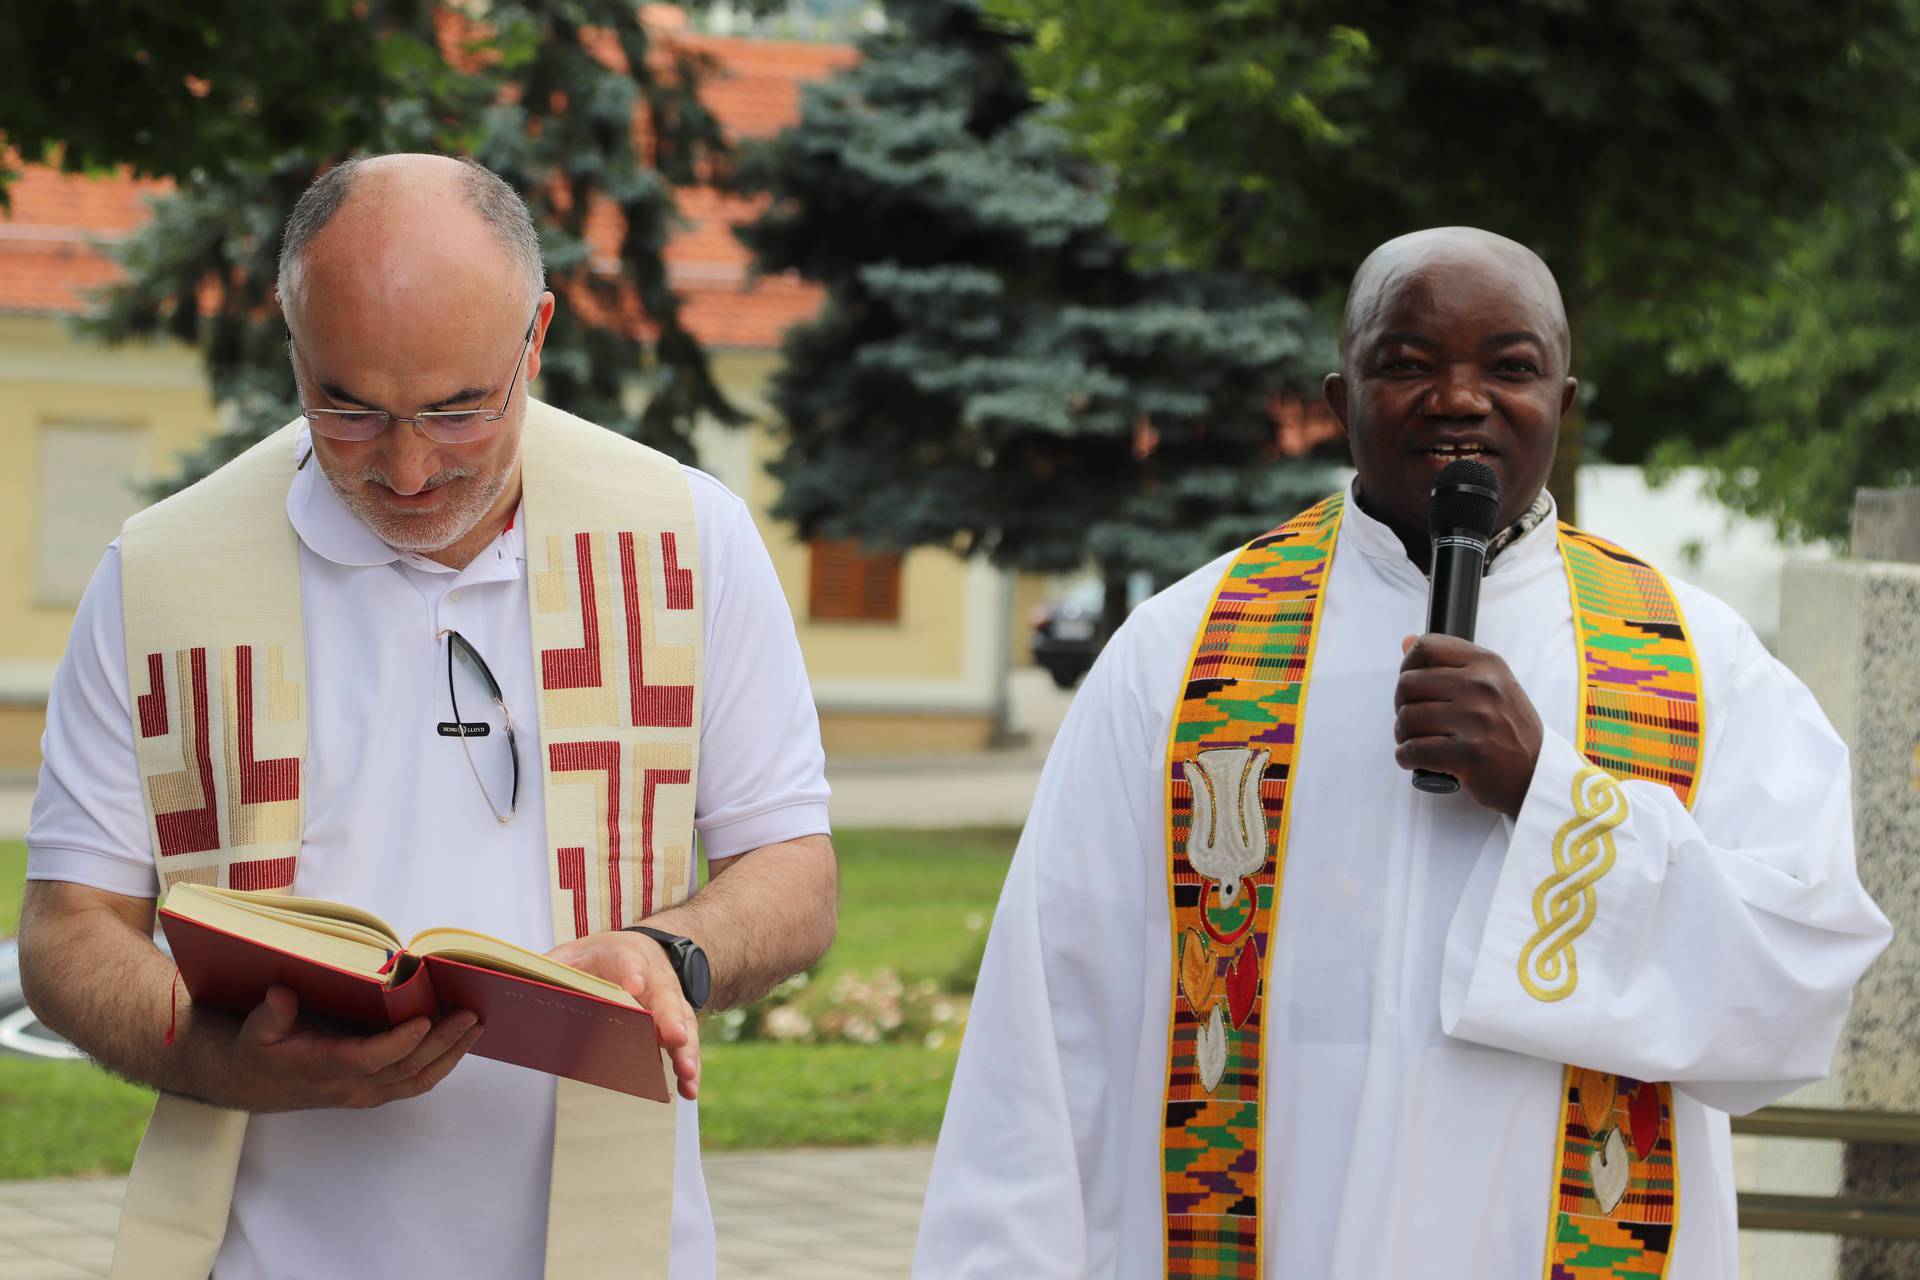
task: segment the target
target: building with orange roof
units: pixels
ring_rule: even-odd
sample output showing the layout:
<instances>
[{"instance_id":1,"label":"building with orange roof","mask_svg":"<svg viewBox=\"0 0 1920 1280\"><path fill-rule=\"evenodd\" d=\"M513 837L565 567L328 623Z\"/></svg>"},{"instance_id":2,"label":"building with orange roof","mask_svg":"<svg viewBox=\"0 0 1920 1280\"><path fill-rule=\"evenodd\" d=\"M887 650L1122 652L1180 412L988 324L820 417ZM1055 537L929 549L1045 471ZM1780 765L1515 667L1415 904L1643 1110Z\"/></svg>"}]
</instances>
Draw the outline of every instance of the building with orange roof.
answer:
<instances>
[{"instance_id":1,"label":"building with orange roof","mask_svg":"<svg viewBox=\"0 0 1920 1280\"><path fill-rule=\"evenodd\" d=\"M118 268L102 246L140 226L169 184L117 176L77 176L26 165L0 223L0 428L12 446L13 463L0 482L0 775L35 770L45 699L77 602L106 544L138 505L137 489L211 434L218 420L196 352L182 344L99 347L73 338L66 321L88 309L90 293L114 279ZM817 311L822 291L797 277L752 277L751 258L731 230L755 211L753 203L703 189L681 193L682 228L666 250L670 279L683 300L686 323L708 348L719 384L758 424L732 430L710 423L697 431L701 465L742 496L756 513L794 610L830 753L852 754L966 750L987 745L998 729L1016 593L1007 575L936 549L887 558L832 544L808 545L766 515L777 494L765 466L777 449L764 394L786 329ZM857 55L849 46L680 33L672 39L713 59L703 97L736 140L770 135L798 119L801 88L850 64Z\"/></svg>"}]
</instances>

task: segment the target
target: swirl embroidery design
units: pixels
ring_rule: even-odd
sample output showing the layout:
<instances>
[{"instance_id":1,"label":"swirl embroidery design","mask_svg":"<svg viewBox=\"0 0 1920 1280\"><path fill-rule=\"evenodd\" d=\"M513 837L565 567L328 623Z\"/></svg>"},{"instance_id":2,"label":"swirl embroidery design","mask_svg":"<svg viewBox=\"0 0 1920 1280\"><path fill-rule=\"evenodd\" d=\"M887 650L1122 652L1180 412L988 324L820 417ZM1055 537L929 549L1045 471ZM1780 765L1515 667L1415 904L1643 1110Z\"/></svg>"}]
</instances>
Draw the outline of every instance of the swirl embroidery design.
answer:
<instances>
[{"instance_id":1,"label":"swirl embroidery design","mask_svg":"<svg viewBox=\"0 0 1920 1280\"><path fill-rule=\"evenodd\" d=\"M1517 969L1522 988L1543 1003L1564 999L1576 990L1578 978L1574 942L1589 928L1598 914L1594 886L1611 869L1617 852L1612 832L1628 817L1628 806L1620 784L1603 769L1589 764L1575 774L1572 785L1573 816L1555 835L1552 852L1555 871L1536 888L1531 902L1537 929L1522 948Z\"/></svg>"}]
</instances>

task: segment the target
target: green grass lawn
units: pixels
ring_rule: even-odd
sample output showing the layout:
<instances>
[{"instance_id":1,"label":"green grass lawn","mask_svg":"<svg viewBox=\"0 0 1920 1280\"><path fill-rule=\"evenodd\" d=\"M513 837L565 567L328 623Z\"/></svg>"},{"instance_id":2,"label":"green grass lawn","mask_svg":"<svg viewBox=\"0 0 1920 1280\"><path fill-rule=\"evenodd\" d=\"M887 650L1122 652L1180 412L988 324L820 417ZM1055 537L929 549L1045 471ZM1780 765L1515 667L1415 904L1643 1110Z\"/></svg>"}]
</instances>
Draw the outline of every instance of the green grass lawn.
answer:
<instances>
[{"instance_id":1,"label":"green grass lawn","mask_svg":"<svg viewBox=\"0 0 1920 1280\"><path fill-rule=\"evenodd\" d=\"M26 865L26 847L21 841L0 841L0 940L12 936L17 926Z\"/></svg>"},{"instance_id":2,"label":"green grass lawn","mask_svg":"<svg viewBox=\"0 0 1920 1280\"><path fill-rule=\"evenodd\" d=\"M755 1041L725 1044L710 1041L703 1046L702 1137L706 1149L755 1149L800 1145L905 1144L931 1142L937 1135L957 1052L957 1041L935 1050L911 1044L801 1045ZM838 938L815 973L815 981L831 981L836 975L892 968L906 978L945 978L977 945L980 934L968 928L968 916L990 919L1017 833L997 830L919 831L857 830L837 833L841 902Z\"/></svg>"},{"instance_id":3,"label":"green grass lawn","mask_svg":"<svg viewBox=\"0 0 1920 1280\"><path fill-rule=\"evenodd\" d=\"M702 1138L707 1149L757 1149L798 1146L930 1143L937 1134L958 1045L933 1050L912 1044L820 1045L709 1042L704 1048ZM816 980L892 968L906 978L947 978L979 943L968 917L990 918L1016 835L1003 829L935 832L857 830L838 833L841 903L838 939L816 972ZM127 1084L88 1064L0 1059L0 1180L126 1171L151 1104L151 1091ZM16 924L25 865L24 845L0 841L0 937L10 936Z\"/></svg>"},{"instance_id":4,"label":"green grass lawn","mask_svg":"<svg viewBox=\"0 0 1920 1280\"><path fill-rule=\"evenodd\" d=\"M1017 833L983 830L938 831L855 830L839 833L835 839L840 875L841 907L838 937L816 973L822 979L844 971L870 972L888 966L907 978L944 977L962 958L974 939L966 927L969 916L991 919Z\"/></svg>"},{"instance_id":5,"label":"green grass lawn","mask_svg":"<svg viewBox=\"0 0 1920 1280\"><path fill-rule=\"evenodd\" d=\"M708 1150L752 1150L794 1146L906 1145L932 1142L938 1134L958 1047L933 1050L910 1044L809 1045L748 1042L708 1046L704 1052L701 1112L702 1146Z\"/></svg>"},{"instance_id":6,"label":"green grass lawn","mask_svg":"<svg viewBox=\"0 0 1920 1280\"><path fill-rule=\"evenodd\" d=\"M152 1106L153 1091L127 1083L86 1062L41 1061L0 1057L0 1179L14 1179L124 1173L129 1167Z\"/></svg>"},{"instance_id":7,"label":"green grass lawn","mask_svg":"<svg viewBox=\"0 0 1920 1280\"><path fill-rule=\"evenodd\" d=\"M152 1091L117 1079L89 1063L27 1060L0 1056L0 1179L11 1179L125 1172L131 1160L152 1104ZM17 925L26 864L26 848L20 841L0 841L0 938L11 937Z\"/></svg>"}]
</instances>

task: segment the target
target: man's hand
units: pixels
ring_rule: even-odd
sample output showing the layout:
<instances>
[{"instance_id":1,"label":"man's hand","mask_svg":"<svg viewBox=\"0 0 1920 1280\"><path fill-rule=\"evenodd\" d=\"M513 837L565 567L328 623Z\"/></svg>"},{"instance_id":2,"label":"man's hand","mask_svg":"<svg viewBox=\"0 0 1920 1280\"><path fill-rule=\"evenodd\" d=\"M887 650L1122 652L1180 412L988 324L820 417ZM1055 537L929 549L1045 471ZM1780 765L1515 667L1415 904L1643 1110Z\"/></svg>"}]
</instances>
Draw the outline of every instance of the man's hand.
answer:
<instances>
[{"instance_id":1,"label":"man's hand","mask_svg":"<svg viewBox=\"0 0 1920 1280\"><path fill-rule=\"evenodd\" d=\"M1484 807L1517 817L1534 772L1542 742L1541 720L1505 662L1495 653L1453 636L1431 634L1402 640L1404 658L1395 692L1395 761L1408 770L1419 768L1454 775L1470 798Z\"/></svg>"},{"instance_id":2,"label":"man's hand","mask_svg":"<svg viewBox=\"0 0 1920 1280\"><path fill-rule=\"evenodd\" d=\"M373 1036L332 1035L299 1024L297 996L290 988L275 985L241 1025L234 1043L230 1070L248 1110L265 1112L318 1108L368 1108L424 1094L443 1081L483 1033L475 1013L455 1011L435 1021L422 1016Z\"/></svg>"},{"instance_id":3,"label":"man's hand","mask_svg":"<svg viewBox=\"0 0 1920 1280\"><path fill-rule=\"evenodd\" d=\"M181 1002L176 966L152 944L155 901L62 882L29 881L21 916L22 991L43 1022L120 1075L182 1096L245 1111L372 1107L423 1094L443 1081L481 1034L475 1015L463 1010L431 1022L424 1017L373 1036L331 1034L300 1023L298 998L291 989L275 986L243 1021L214 1009Z\"/></svg>"},{"instance_id":4,"label":"man's hand","mask_svg":"<svg viewBox=\"0 0 1920 1280\"><path fill-rule=\"evenodd\" d=\"M681 1096L690 1101L697 1099L700 1076L700 1056L697 1017L685 998L680 982L661 944L644 934L615 930L563 943L548 953L549 957L620 985L653 1015L661 1046L669 1051Z\"/></svg>"}]
</instances>

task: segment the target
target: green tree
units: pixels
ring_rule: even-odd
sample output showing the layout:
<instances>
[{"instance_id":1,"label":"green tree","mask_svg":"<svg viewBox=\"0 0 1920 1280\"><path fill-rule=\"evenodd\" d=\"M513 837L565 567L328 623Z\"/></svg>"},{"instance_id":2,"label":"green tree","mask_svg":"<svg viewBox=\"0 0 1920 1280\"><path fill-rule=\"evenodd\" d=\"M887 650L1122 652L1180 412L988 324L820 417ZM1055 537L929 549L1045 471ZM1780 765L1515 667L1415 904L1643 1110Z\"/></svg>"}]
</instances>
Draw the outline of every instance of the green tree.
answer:
<instances>
[{"instance_id":1,"label":"green tree","mask_svg":"<svg viewBox=\"0 0 1920 1280\"><path fill-rule=\"evenodd\" d=\"M777 511L807 535L856 536L877 547L946 546L1026 569L1067 570L1097 559L1110 584L1140 568L1165 579L1260 531L1331 486L1324 468L1276 462L1274 404L1291 392L1309 394L1333 355L1329 331L1300 303L1227 274L1130 266L1127 246L1109 231L1109 183L1035 107L1014 57L1015 40L986 27L970 0L897 0L886 32L863 42L858 65L806 93L800 123L741 157L741 189L770 198L766 213L740 233L765 271L794 270L827 286L822 314L789 333L771 395L786 428Z\"/></svg>"},{"instance_id":2,"label":"green tree","mask_svg":"<svg viewBox=\"0 0 1920 1280\"><path fill-rule=\"evenodd\" d=\"M617 0L536 0L492 5L481 28L446 10L369 0L354 11L377 35L378 54L363 70L384 86L376 111L320 147L295 147L266 162L219 163L176 175L177 191L154 202L151 221L113 249L126 271L81 327L106 343L167 335L199 346L225 426L162 487L176 488L221 464L298 412L282 323L272 299L281 227L302 190L322 168L355 151L438 150L470 153L523 192L539 225L552 288L561 299L543 357L542 395L564 408L684 457L691 453L690 432L700 415L739 420L713 380L704 351L684 324L661 257L675 217L674 188L705 180L729 159L722 130L697 96L702 60L652 42L633 5ZM587 233L590 213L605 206L619 226L616 262L597 261ZM635 300L650 329L651 341L634 334ZM295 21L277 9L256 16L257 24Z\"/></svg>"},{"instance_id":3,"label":"green tree","mask_svg":"<svg viewBox=\"0 0 1920 1280\"><path fill-rule=\"evenodd\" d=\"M1600 352L1673 337L1699 295L1726 287L1745 288L1793 245L1800 224L1863 173L1888 173L1895 139L1911 132L1920 37L1911 0L1869 0L1837 10L1822 0L1524 0L1511 4L1439 0L1410 9L1391 0L1300 0L1169 5L1147 0L989 0L995 12L1035 33L1026 68L1092 158L1116 173L1116 225L1153 253L1172 261L1244 267L1311 297L1337 289L1369 247L1422 225L1468 223L1496 229L1539 248L1564 285L1581 357ZM1552 486L1571 512L1571 473L1582 455L1578 415L1564 428Z\"/></svg>"},{"instance_id":4,"label":"green tree","mask_svg":"<svg viewBox=\"0 0 1920 1280\"><path fill-rule=\"evenodd\" d=\"M25 160L56 164L76 173L123 165L144 176L176 177L203 168L268 164L287 150L345 151L374 131L385 103L430 55L432 3L387 0L376 22L366 22L353 0L280 0L269 9L246 0L38 0L11 7L0 29L0 137ZM0 202L13 174L0 169Z\"/></svg>"},{"instance_id":5,"label":"green tree","mask_svg":"<svg viewBox=\"0 0 1920 1280\"><path fill-rule=\"evenodd\" d=\"M1671 359L1679 371L1716 370L1744 390L1753 415L1750 423L1717 444L1671 441L1655 452L1656 472L1680 463L1704 462L1713 474L1716 496L1737 509L1772 520L1787 535L1842 543L1849 532L1854 491L1861 486L1898 487L1920 483L1920 284L1920 169L1909 168L1892 194L1868 188L1834 205L1767 274L1767 288L1716 296L1698 311L1691 330L1676 342Z\"/></svg>"}]
</instances>

